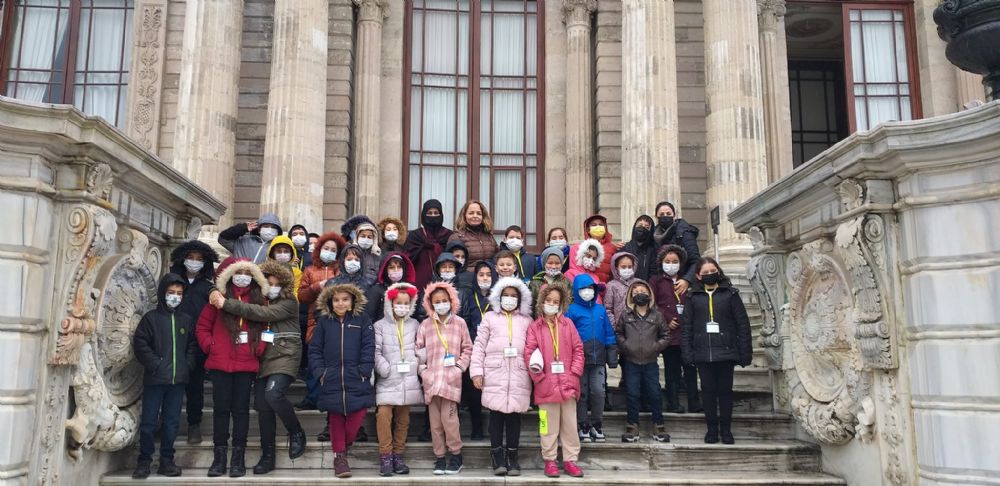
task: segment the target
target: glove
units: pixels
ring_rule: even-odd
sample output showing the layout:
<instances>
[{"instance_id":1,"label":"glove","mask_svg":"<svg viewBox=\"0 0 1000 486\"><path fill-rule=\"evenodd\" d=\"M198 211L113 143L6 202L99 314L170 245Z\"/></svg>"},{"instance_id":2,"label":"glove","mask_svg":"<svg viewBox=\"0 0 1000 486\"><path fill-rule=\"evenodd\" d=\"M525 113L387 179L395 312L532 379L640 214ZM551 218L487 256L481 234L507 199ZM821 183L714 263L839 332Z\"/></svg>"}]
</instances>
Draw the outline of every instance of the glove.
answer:
<instances>
[{"instance_id":1,"label":"glove","mask_svg":"<svg viewBox=\"0 0 1000 486\"><path fill-rule=\"evenodd\" d=\"M607 363L610 369L617 369L619 361L617 347L615 346L609 346L607 349Z\"/></svg>"}]
</instances>

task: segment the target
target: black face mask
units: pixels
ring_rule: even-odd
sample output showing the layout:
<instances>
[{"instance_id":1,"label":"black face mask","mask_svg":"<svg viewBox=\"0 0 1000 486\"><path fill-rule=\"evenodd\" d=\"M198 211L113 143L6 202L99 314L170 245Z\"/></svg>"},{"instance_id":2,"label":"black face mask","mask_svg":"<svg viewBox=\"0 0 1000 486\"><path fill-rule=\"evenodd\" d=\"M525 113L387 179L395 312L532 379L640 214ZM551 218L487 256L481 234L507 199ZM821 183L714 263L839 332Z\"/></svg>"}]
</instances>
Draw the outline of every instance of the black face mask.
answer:
<instances>
[{"instance_id":1,"label":"black face mask","mask_svg":"<svg viewBox=\"0 0 1000 486\"><path fill-rule=\"evenodd\" d=\"M650 230L642 226L635 226L632 231L632 236L633 240L640 243L644 243L648 241L651 235Z\"/></svg>"},{"instance_id":2,"label":"black face mask","mask_svg":"<svg viewBox=\"0 0 1000 486\"><path fill-rule=\"evenodd\" d=\"M434 216L422 215L422 222L424 226L430 229L435 229L440 228L443 224L443 215L438 215Z\"/></svg>"},{"instance_id":3,"label":"black face mask","mask_svg":"<svg viewBox=\"0 0 1000 486\"><path fill-rule=\"evenodd\" d=\"M648 294L637 294L633 296L633 301L636 305L641 307L646 306L650 304L651 298Z\"/></svg>"},{"instance_id":4,"label":"black face mask","mask_svg":"<svg viewBox=\"0 0 1000 486\"><path fill-rule=\"evenodd\" d=\"M659 217L658 218L658 223L661 227L668 228L672 225L674 221L674 217L672 216L661 216Z\"/></svg>"},{"instance_id":5,"label":"black face mask","mask_svg":"<svg viewBox=\"0 0 1000 486\"><path fill-rule=\"evenodd\" d=\"M711 273L700 276L702 281L704 285L716 285L720 283L721 279L721 275L718 273Z\"/></svg>"}]
</instances>

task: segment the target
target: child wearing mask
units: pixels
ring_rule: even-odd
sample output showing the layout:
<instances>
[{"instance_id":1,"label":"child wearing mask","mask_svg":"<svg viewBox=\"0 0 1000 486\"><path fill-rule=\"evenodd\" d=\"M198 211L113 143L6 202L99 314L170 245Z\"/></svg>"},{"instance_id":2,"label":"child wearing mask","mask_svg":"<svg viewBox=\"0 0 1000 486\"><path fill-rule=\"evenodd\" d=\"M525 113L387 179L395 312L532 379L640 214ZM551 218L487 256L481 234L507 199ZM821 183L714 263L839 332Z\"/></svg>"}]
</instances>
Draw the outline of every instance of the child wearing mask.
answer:
<instances>
[{"instance_id":1,"label":"child wearing mask","mask_svg":"<svg viewBox=\"0 0 1000 486\"><path fill-rule=\"evenodd\" d=\"M298 293L299 302L306 307L306 327L300 330L304 336L303 345L305 350L311 338L315 326L315 303L318 296L326 284L338 275L340 271L338 256L347 244L340 235L334 232L328 232L319 237L313 250L313 258L312 265L304 270ZM315 410L318 397L318 378L310 375L306 363L309 352L305 351L306 359L303 363L307 371L306 378L307 396L295 407L300 410ZM321 437L326 438L328 433L328 429L320 433Z\"/></svg>"},{"instance_id":2,"label":"child wearing mask","mask_svg":"<svg viewBox=\"0 0 1000 486\"><path fill-rule=\"evenodd\" d=\"M467 324L471 341L475 342L478 336L478 329L485 315L493 309L489 298L491 290L498 279L497 275L490 263L481 261L475 264L475 289L466 289L460 293L461 310L459 314ZM468 409L472 426L471 439L481 441L484 437L482 422L482 392L473 385L470 374L466 371L463 375L462 397L461 404Z\"/></svg>"},{"instance_id":3,"label":"child wearing mask","mask_svg":"<svg viewBox=\"0 0 1000 486\"><path fill-rule=\"evenodd\" d=\"M538 272L533 278L529 286L533 296L538 300L546 288L551 285L556 285L563 288L563 295L567 296L572 295L572 282L561 272L564 265L564 253L558 248L552 247L548 247L540 254L542 271ZM566 304L568 306L568 297Z\"/></svg>"},{"instance_id":4,"label":"child wearing mask","mask_svg":"<svg viewBox=\"0 0 1000 486\"><path fill-rule=\"evenodd\" d=\"M340 262L340 274L326 285L338 285L351 284L365 292L374 282L368 279L363 271L364 251L361 247L355 244L349 244L344 248Z\"/></svg>"},{"instance_id":5,"label":"child wearing mask","mask_svg":"<svg viewBox=\"0 0 1000 486\"><path fill-rule=\"evenodd\" d=\"M295 249L295 254L299 257L296 263L297 268L301 271L310 266L312 261L311 254L312 252L309 248L309 241L307 229L302 224L294 224L288 232L288 236L291 240Z\"/></svg>"},{"instance_id":6,"label":"child wearing mask","mask_svg":"<svg viewBox=\"0 0 1000 486\"><path fill-rule=\"evenodd\" d=\"M564 228L558 227L554 227L548 231L546 242L546 249L553 248L562 252L564 265L563 272L568 270L570 247L568 239L568 234ZM544 261L540 255L536 260L536 269L544 269Z\"/></svg>"},{"instance_id":7,"label":"child wearing mask","mask_svg":"<svg viewBox=\"0 0 1000 486\"><path fill-rule=\"evenodd\" d=\"M190 371L194 366L197 358L197 342L192 334L195 326L195 318L179 311L184 295L186 283L182 276L168 272L159 282L157 308L145 314L138 325L133 338L133 349L135 357L144 369L142 406L139 437L140 449L136 467L132 475L133 479L146 479L151 473L152 455L155 451L154 434L158 424L162 420L160 451L160 461L157 474L170 477L181 476L182 470L174 461L174 442L179 431L181 408Z\"/></svg>"},{"instance_id":8,"label":"child wearing mask","mask_svg":"<svg viewBox=\"0 0 1000 486\"><path fill-rule=\"evenodd\" d=\"M420 323L412 318L417 302L418 291L410 282L391 283L384 296L383 318L375 323L375 368L377 376L376 393L377 419L377 430L380 458L380 475L409 474L409 469L405 463L404 456L410 420L410 406L422 403L423 393L417 371L416 338Z\"/></svg>"},{"instance_id":9,"label":"child wearing mask","mask_svg":"<svg viewBox=\"0 0 1000 486\"><path fill-rule=\"evenodd\" d=\"M666 430L662 413L662 397L659 382L659 371L657 359L669 343L669 330L666 322L655 306L651 288L645 281L635 280L628 288L626 299L626 309L619 318L615 330L617 344L623 363L628 363L623 369L627 393L627 424L625 433L622 438L622 442L639 442L638 416L640 409L640 397L645 396L650 405L654 427L652 437L659 442L670 442L670 437Z\"/></svg>"},{"instance_id":10,"label":"child wearing mask","mask_svg":"<svg viewBox=\"0 0 1000 486\"><path fill-rule=\"evenodd\" d=\"M389 287L398 283L408 283L412 285L415 278L415 272L413 264L405 254L396 252L387 254L378 273L378 277L375 282L366 292L366 299L368 303L365 311L374 323L383 318L383 306L384 296Z\"/></svg>"},{"instance_id":11,"label":"child wearing mask","mask_svg":"<svg viewBox=\"0 0 1000 486\"><path fill-rule=\"evenodd\" d=\"M469 336L467 325L455 312L461 307L456 290L446 282L435 282L428 285L424 292L423 305L428 316L422 323L418 331L416 345L419 362L419 370L423 385L425 402L428 406L432 436L433 450L436 458L433 470L434 475L457 474L463 469L462 449L463 445L460 433L458 403L461 399L462 374L469 368L473 346ZM445 458L449 451L452 457Z\"/></svg>"},{"instance_id":12,"label":"child wearing mask","mask_svg":"<svg viewBox=\"0 0 1000 486\"><path fill-rule=\"evenodd\" d=\"M374 392L371 382L375 358L375 334L373 325L364 313L365 299L361 289L351 284L332 284L323 289L317 300L318 313L316 329L309 350L309 365L313 374L319 377L321 389L317 408L328 413L329 435L334 457L334 473L339 478L351 477L352 473L346 455L347 444L354 442L364 420L368 408L374 405Z\"/></svg>"},{"instance_id":13,"label":"child wearing mask","mask_svg":"<svg viewBox=\"0 0 1000 486\"><path fill-rule=\"evenodd\" d=\"M369 222L363 222L356 227L356 236L354 243L362 249L362 267L364 276L369 282L373 282L377 279L378 273L382 263L382 250L380 246L378 228L373 224Z\"/></svg>"},{"instance_id":14,"label":"child wearing mask","mask_svg":"<svg viewBox=\"0 0 1000 486\"><path fill-rule=\"evenodd\" d=\"M299 265L300 260L292 240L288 236L280 235L271 240L268 255L268 260L272 260L282 264L289 268L293 275L294 280L293 295L297 296L302 274Z\"/></svg>"},{"instance_id":15,"label":"child wearing mask","mask_svg":"<svg viewBox=\"0 0 1000 486\"><path fill-rule=\"evenodd\" d=\"M468 250L461 241L456 240L448 242L445 252L452 254L455 258L459 265L457 270L456 285L457 290L461 293L464 289L471 289L475 287L475 279L473 269L466 266L468 258Z\"/></svg>"},{"instance_id":16,"label":"child wearing mask","mask_svg":"<svg viewBox=\"0 0 1000 486\"><path fill-rule=\"evenodd\" d=\"M611 234L608 230L607 218L599 214L588 217L584 223L584 240L595 240L602 248L604 255L609 256L614 254L617 250L617 246L613 243ZM598 263L598 267L590 270L596 274L596 279L601 282L607 282L610 278L611 268L610 261L605 260ZM582 243L572 247L570 251L570 264L571 270L575 261L577 260L576 253L583 249Z\"/></svg>"},{"instance_id":17,"label":"child wearing mask","mask_svg":"<svg viewBox=\"0 0 1000 486\"><path fill-rule=\"evenodd\" d=\"M281 223L277 216L272 213L265 213L256 221L251 221L244 223L238 223L220 232L217 242L232 254L235 259L247 259L255 263L261 263L266 259L270 242L282 232Z\"/></svg>"},{"instance_id":18,"label":"child wearing mask","mask_svg":"<svg viewBox=\"0 0 1000 486\"><path fill-rule=\"evenodd\" d=\"M524 233L521 227L516 225L512 225L507 228L505 232L504 240L500 245L501 251L507 250L513 253L516 262L515 275L516 276L526 282L530 282L531 278L536 274L536 256L529 253L525 250L525 242Z\"/></svg>"},{"instance_id":19,"label":"child wearing mask","mask_svg":"<svg viewBox=\"0 0 1000 486\"><path fill-rule=\"evenodd\" d=\"M491 310L483 316L474 346L470 368L471 379L475 387L482 391L482 404L490 410L490 433L492 465L495 475L519 476L521 472L518 456L521 427L521 414L531 408L531 381L523 362L523 358L526 332L532 321L530 317L532 296L526 285L517 277L501 278L493 287L489 297Z\"/></svg>"},{"instance_id":20,"label":"child wearing mask","mask_svg":"<svg viewBox=\"0 0 1000 486\"><path fill-rule=\"evenodd\" d=\"M575 281L576 277L585 274L590 276L595 283L600 284L602 289L605 288L603 284L608 281L601 277L597 270L603 266L606 254L603 246L597 240L589 239L578 244L575 248L575 252L571 251L571 256L573 259L570 264L570 269L565 272L565 276L571 281ZM598 302L603 304L603 289L598 296Z\"/></svg>"},{"instance_id":21,"label":"child wearing mask","mask_svg":"<svg viewBox=\"0 0 1000 486\"><path fill-rule=\"evenodd\" d=\"M615 369L618 364L615 336L605 307L596 300L601 286L589 274L583 274L576 277L573 281L574 300L564 315L574 323L584 347L585 357L585 365L581 380L581 397L578 403L577 416L580 442L604 442L606 438L602 426L606 387L607 365ZM588 404L591 410L588 417Z\"/></svg>"},{"instance_id":22,"label":"child wearing mask","mask_svg":"<svg viewBox=\"0 0 1000 486\"><path fill-rule=\"evenodd\" d=\"M577 431L577 404L581 396L581 377L585 371L585 358L583 344L573 322L563 315L570 299L569 294L560 285L545 288L537 299L535 312L539 316L528 329L523 359L534 383L534 400L539 406L541 445L545 476L559 478L559 469L557 464L558 446L562 445L563 469L569 476L582 477L583 472L576 463L580 450L580 438Z\"/></svg>"},{"instance_id":23,"label":"child wearing mask","mask_svg":"<svg viewBox=\"0 0 1000 486\"><path fill-rule=\"evenodd\" d=\"M397 218L391 217L385 217L380 220L377 225L383 242L382 249L386 254L394 252L402 252L407 238L407 231L402 221Z\"/></svg>"},{"instance_id":24,"label":"child wearing mask","mask_svg":"<svg viewBox=\"0 0 1000 486\"><path fill-rule=\"evenodd\" d=\"M685 409L680 403L679 395L681 386L685 387L687 398L687 411L691 413L699 413L703 412L699 397L697 371L694 366L683 364L681 357L681 342L680 319L687 301L687 294L677 291L676 283L680 275L680 271L686 260L686 252L682 247L675 245L665 245L661 250L658 258L659 266L650 284L653 289L654 299L670 330L671 342L663 353L667 403L665 409L671 413L685 413Z\"/></svg>"},{"instance_id":25,"label":"child wearing mask","mask_svg":"<svg viewBox=\"0 0 1000 486\"><path fill-rule=\"evenodd\" d=\"M626 252L618 252L612 258L612 279L607 285L603 302L608 311L609 318L613 328L622 314L626 309L626 300L629 286L637 280L635 273L635 256Z\"/></svg>"}]
</instances>

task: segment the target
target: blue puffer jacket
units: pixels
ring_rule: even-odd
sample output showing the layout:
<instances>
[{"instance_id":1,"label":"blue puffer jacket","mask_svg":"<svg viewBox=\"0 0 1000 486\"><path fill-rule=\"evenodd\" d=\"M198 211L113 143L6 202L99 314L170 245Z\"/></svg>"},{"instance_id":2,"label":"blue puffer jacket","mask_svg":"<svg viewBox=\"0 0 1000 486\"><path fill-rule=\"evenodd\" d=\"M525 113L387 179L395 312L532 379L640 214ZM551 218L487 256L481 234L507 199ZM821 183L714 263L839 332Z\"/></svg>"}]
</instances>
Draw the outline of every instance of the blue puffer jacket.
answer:
<instances>
[{"instance_id":1,"label":"blue puffer jacket","mask_svg":"<svg viewBox=\"0 0 1000 486\"><path fill-rule=\"evenodd\" d=\"M317 299L317 322L309 350L309 366L313 376L321 378L320 393L317 405L320 410L344 415L373 406L375 396L372 384L372 374L374 369L375 333L372 322L364 312L365 298L361 290L350 284L326 286ZM354 305L350 312L340 319L333 312L331 299L337 292L348 292L354 296Z\"/></svg>"},{"instance_id":2,"label":"blue puffer jacket","mask_svg":"<svg viewBox=\"0 0 1000 486\"><path fill-rule=\"evenodd\" d=\"M573 302L564 315L573 321L583 343L586 365L603 365L607 364L614 367L618 364L615 334L608 317L607 310L603 305L596 303L596 297L589 302L582 299L579 293L581 289L596 285L591 275L581 274L573 280Z\"/></svg>"}]
</instances>

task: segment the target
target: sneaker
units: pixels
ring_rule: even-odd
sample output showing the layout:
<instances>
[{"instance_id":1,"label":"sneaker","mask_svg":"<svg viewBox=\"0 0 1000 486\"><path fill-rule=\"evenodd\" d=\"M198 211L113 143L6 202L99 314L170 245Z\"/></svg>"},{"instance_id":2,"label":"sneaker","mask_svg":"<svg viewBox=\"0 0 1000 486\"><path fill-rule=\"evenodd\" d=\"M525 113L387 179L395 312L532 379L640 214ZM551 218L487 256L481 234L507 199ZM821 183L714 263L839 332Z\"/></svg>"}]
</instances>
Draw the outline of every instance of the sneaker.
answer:
<instances>
[{"instance_id":1,"label":"sneaker","mask_svg":"<svg viewBox=\"0 0 1000 486\"><path fill-rule=\"evenodd\" d=\"M159 466L157 470L157 474L162 476L169 477L178 477L182 475L182 469L174 463L173 458L162 458L161 456Z\"/></svg>"},{"instance_id":2,"label":"sneaker","mask_svg":"<svg viewBox=\"0 0 1000 486\"><path fill-rule=\"evenodd\" d=\"M406 465L403 454L392 454L393 466L393 472L396 474L405 475L410 473L410 468Z\"/></svg>"},{"instance_id":3,"label":"sneaker","mask_svg":"<svg viewBox=\"0 0 1000 486\"><path fill-rule=\"evenodd\" d=\"M380 467L379 472L380 476L388 477L394 474L393 462L393 458L392 454L380 454Z\"/></svg>"},{"instance_id":4,"label":"sneaker","mask_svg":"<svg viewBox=\"0 0 1000 486\"><path fill-rule=\"evenodd\" d=\"M438 457L435 461L433 471L433 475L444 475L446 472L447 462L445 457Z\"/></svg>"},{"instance_id":5,"label":"sneaker","mask_svg":"<svg viewBox=\"0 0 1000 486\"><path fill-rule=\"evenodd\" d=\"M335 454L334 459L334 469L336 477L341 478L348 478L352 476L351 470L347 460L346 454L341 453L339 454Z\"/></svg>"},{"instance_id":6,"label":"sneaker","mask_svg":"<svg viewBox=\"0 0 1000 486\"><path fill-rule=\"evenodd\" d=\"M622 442L627 443L637 443L640 439L638 431L638 425L632 424L627 424L626 430L622 437Z\"/></svg>"},{"instance_id":7,"label":"sneaker","mask_svg":"<svg viewBox=\"0 0 1000 486\"><path fill-rule=\"evenodd\" d=\"M590 442L592 438L590 434L590 426L586 424L579 424L579 439L581 443Z\"/></svg>"},{"instance_id":8,"label":"sneaker","mask_svg":"<svg viewBox=\"0 0 1000 486\"><path fill-rule=\"evenodd\" d=\"M654 426L653 437L655 441L660 442L670 442L671 437L666 431L665 424L658 424Z\"/></svg>"},{"instance_id":9,"label":"sneaker","mask_svg":"<svg viewBox=\"0 0 1000 486\"><path fill-rule=\"evenodd\" d=\"M564 471L570 476L579 478L584 476L582 469L572 461L563 461L563 467Z\"/></svg>"},{"instance_id":10,"label":"sneaker","mask_svg":"<svg viewBox=\"0 0 1000 486\"><path fill-rule=\"evenodd\" d=\"M558 478L560 475L559 469L557 465L556 461L552 460L553 461L546 460L544 467L544 472L545 476L552 478Z\"/></svg>"},{"instance_id":11,"label":"sneaker","mask_svg":"<svg viewBox=\"0 0 1000 486\"><path fill-rule=\"evenodd\" d=\"M132 479L145 479L149 477L151 473L151 461L142 461L138 462L136 467L132 474Z\"/></svg>"},{"instance_id":12,"label":"sneaker","mask_svg":"<svg viewBox=\"0 0 1000 486\"><path fill-rule=\"evenodd\" d=\"M445 473L449 475L453 475L458 474L462 470L463 466L463 460L461 454L455 454L450 457Z\"/></svg>"},{"instance_id":13,"label":"sneaker","mask_svg":"<svg viewBox=\"0 0 1000 486\"><path fill-rule=\"evenodd\" d=\"M589 434L593 442L600 443L606 442L606 437L603 432L602 427L600 423L593 425L590 429Z\"/></svg>"}]
</instances>

